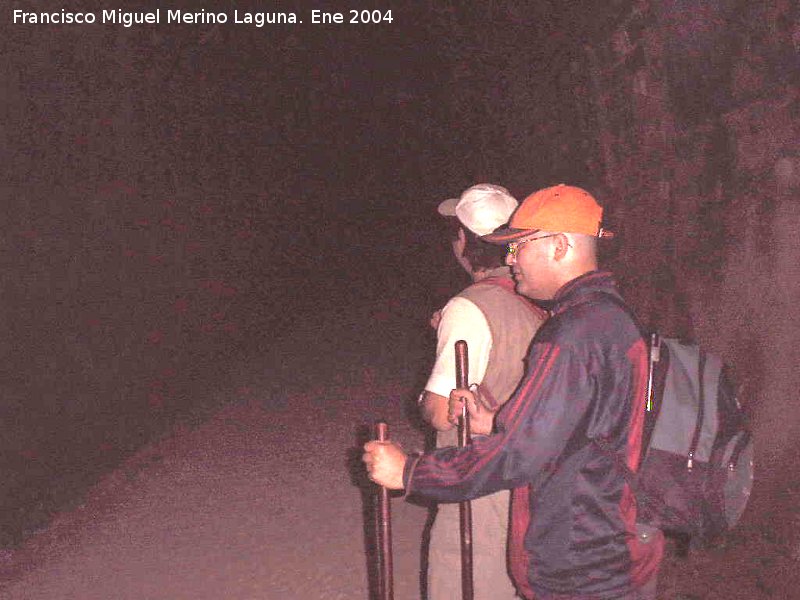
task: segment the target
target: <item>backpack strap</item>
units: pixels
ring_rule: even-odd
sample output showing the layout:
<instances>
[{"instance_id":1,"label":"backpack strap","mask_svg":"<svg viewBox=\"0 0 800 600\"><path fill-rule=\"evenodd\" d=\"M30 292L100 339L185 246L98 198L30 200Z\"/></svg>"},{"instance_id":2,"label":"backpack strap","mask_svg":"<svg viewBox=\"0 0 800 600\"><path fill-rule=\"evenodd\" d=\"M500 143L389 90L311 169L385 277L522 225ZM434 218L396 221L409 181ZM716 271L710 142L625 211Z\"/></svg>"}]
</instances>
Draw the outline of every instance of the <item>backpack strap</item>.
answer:
<instances>
[{"instance_id":1,"label":"backpack strap","mask_svg":"<svg viewBox=\"0 0 800 600\"><path fill-rule=\"evenodd\" d=\"M727 469L730 471L734 471L736 466L737 465L741 454L751 441L751 432L747 429L743 431L732 452L727 465Z\"/></svg>"},{"instance_id":2,"label":"backpack strap","mask_svg":"<svg viewBox=\"0 0 800 600\"><path fill-rule=\"evenodd\" d=\"M669 366L669 350L666 344L661 344L661 337L656 333L651 333L647 364L647 388L645 402L644 424L639 461L640 467L647 453L661 410L661 404L656 398L663 398ZM639 320L627 304L615 294L599 290L591 295L596 298L603 297L611 301L624 311L633 322L643 339L647 340L647 336ZM636 474L612 452L624 470L635 480ZM597 440L600 447L607 452L611 450L604 440ZM628 482L635 491L638 485L629 478Z\"/></svg>"},{"instance_id":3,"label":"backpack strap","mask_svg":"<svg viewBox=\"0 0 800 600\"><path fill-rule=\"evenodd\" d=\"M660 336L656 333L651 333L648 356L648 384L645 401L645 418L640 449L639 465L641 465L647 452L661 408L661 403L657 399L662 398L666 380L667 369L669 362L669 354L666 345L662 344ZM634 324L644 340L648 339L644 329L634 313L619 296L599 289L591 295L596 298L603 297L610 300L627 314ZM655 368L658 363L659 369Z\"/></svg>"},{"instance_id":4,"label":"backpack strap","mask_svg":"<svg viewBox=\"0 0 800 600\"><path fill-rule=\"evenodd\" d=\"M658 333L652 333L650 337L650 349L648 363L648 385L645 415L645 421L642 438L642 461L646 455L663 405L664 392L666 385L666 380L671 358L668 345L664 343Z\"/></svg>"},{"instance_id":5,"label":"backpack strap","mask_svg":"<svg viewBox=\"0 0 800 600\"><path fill-rule=\"evenodd\" d=\"M705 401L704 378L704 373L706 361L706 353L699 347L698 358L698 401L699 399L695 428L687 457L687 469L691 471L694 465L694 456L698 446L705 414Z\"/></svg>"}]
</instances>

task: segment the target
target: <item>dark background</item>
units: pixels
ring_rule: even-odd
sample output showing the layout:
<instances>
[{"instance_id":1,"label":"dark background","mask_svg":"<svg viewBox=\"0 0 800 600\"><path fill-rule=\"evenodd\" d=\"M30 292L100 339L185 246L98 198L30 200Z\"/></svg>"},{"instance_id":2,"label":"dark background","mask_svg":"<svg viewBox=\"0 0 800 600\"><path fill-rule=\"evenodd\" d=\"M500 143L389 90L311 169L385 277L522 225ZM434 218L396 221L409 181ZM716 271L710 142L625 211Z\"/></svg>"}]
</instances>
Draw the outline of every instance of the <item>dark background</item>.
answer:
<instances>
[{"instance_id":1,"label":"dark background","mask_svg":"<svg viewBox=\"0 0 800 600\"><path fill-rule=\"evenodd\" d=\"M464 283L443 240L434 207L476 182L502 183L521 199L537 188L560 182L582 185L597 195L620 236L606 257L643 321L673 335L694 335L733 363L758 431L771 433L762 448L765 488L794 484L775 474L793 466L799 415L793 370L798 358L796 203L800 177L798 76L799 14L791 2L641 2L557 2L451 3L385 2L369 7L392 11L392 22L364 25L310 25L311 4L204 2L206 10L295 11L306 23L294 25L32 25L12 24L12 9L43 11L15 2L1 9L0 235L2 473L0 545L12 545L73 501L102 473L138 448L178 426L197 424L229 398L227 384L254 369L279 393L302 381L341 381L393 365L421 378L434 344L427 317ZM157 3L75 1L53 10L144 9ZM165 8L198 10L198 4L177 1Z\"/></svg>"}]
</instances>

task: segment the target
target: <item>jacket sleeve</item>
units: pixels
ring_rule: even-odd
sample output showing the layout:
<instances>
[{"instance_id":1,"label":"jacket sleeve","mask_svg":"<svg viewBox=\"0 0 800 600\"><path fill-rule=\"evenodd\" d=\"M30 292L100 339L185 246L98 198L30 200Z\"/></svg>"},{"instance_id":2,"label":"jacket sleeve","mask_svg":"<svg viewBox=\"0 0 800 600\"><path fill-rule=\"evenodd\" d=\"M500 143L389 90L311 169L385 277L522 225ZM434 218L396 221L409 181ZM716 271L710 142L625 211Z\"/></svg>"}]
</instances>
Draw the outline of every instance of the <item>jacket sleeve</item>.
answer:
<instances>
[{"instance_id":1,"label":"jacket sleeve","mask_svg":"<svg viewBox=\"0 0 800 600\"><path fill-rule=\"evenodd\" d=\"M580 431L585 431L587 418L597 387L588 372L586 357L580 358L573 349L566 350L550 344L539 343L532 346L527 373L516 393L504 406L496 417L496 433L475 440L465 448L443 448L407 461L404 476L406 494L424 497L439 502L458 502L472 499L500 490L531 484L535 487L558 466L568 442Z\"/></svg>"}]
</instances>

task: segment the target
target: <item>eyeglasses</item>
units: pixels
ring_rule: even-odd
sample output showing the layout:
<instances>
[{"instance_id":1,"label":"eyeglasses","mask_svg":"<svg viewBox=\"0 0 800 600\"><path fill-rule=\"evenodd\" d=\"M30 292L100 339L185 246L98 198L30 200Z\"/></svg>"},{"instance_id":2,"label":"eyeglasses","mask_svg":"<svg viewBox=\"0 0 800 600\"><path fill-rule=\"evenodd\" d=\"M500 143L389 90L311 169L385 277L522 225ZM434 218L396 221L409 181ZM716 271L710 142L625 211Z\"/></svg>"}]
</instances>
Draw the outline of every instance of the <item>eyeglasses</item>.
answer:
<instances>
[{"instance_id":1,"label":"eyeglasses","mask_svg":"<svg viewBox=\"0 0 800 600\"><path fill-rule=\"evenodd\" d=\"M534 241L548 238L560 235L559 233L556 233L522 240L517 242L510 242L507 246L507 256L511 257L515 259L517 258L519 252L519 248L525 244Z\"/></svg>"}]
</instances>

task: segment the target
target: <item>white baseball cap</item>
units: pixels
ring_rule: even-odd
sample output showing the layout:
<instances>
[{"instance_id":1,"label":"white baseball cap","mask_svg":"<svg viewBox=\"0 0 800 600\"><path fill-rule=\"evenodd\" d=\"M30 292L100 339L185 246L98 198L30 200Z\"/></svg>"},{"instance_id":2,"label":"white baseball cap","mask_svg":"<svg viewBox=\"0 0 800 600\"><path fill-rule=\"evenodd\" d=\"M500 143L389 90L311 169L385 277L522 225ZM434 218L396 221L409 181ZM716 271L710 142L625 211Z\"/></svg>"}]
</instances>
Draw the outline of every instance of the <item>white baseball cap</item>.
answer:
<instances>
[{"instance_id":1,"label":"white baseball cap","mask_svg":"<svg viewBox=\"0 0 800 600\"><path fill-rule=\"evenodd\" d=\"M446 216L456 216L463 225L478 236L483 236L493 232L497 228L507 223L512 213L516 210L518 203L506 188L497 185L484 183L472 186L463 192L460 198L451 198L440 203L438 207L439 214Z\"/></svg>"}]
</instances>

